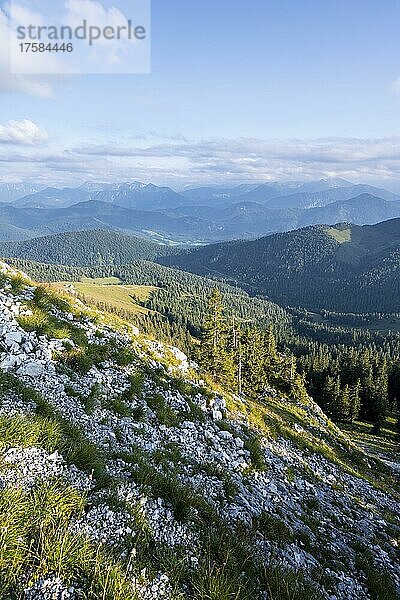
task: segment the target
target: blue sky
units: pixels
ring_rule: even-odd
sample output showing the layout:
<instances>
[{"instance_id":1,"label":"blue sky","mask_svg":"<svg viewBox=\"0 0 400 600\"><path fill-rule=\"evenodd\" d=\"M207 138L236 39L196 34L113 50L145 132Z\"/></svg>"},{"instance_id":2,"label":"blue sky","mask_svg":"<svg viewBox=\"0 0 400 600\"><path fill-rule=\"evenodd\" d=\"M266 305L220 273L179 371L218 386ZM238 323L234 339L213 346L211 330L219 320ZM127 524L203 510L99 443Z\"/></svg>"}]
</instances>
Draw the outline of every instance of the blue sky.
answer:
<instances>
[{"instance_id":1,"label":"blue sky","mask_svg":"<svg viewBox=\"0 0 400 600\"><path fill-rule=\"evenodd\" d=\"M34 78L11 77L1 64L0 83L0 180L28 180L57 185L77 183L90 179L119 181L136 179L179 186L195 183L214 183L341 176L360 181L381 182L394 187L400 175L400 2L393 0L318 0L285 0L215 1L152 0L152 72L148 75L98 75ZM129 1L124 4L129 14Z\"/></svg>"}]
</instances>

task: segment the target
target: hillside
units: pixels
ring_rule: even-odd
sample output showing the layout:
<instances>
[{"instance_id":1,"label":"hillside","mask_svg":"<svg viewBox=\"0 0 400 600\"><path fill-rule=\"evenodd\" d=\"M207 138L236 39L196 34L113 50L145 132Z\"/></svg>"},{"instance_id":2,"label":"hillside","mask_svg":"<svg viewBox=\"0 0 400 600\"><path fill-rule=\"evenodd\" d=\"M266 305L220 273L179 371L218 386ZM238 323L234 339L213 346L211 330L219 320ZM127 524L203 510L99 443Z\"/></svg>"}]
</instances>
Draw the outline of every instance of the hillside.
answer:
<instances>
[{"instance_id":1,"label":"hillside","mask_svg":"<svg viewBox=\"0 0 400 600\"><path fill-rule=\"evenodd\" d=\"M325 309L349 312L399 312L400 272L400 218L370 226L338 225L334 227L314 226L287 233L269 236L253 241L241 241L212 245L182 253L176 256L159 259L163 263L196 273L234 281L251 292L264 294L274 301L285 305L302 306L311 309Z\"/></svg>"},{"instance_id":2,"label":"hillside","mask_svg":"<svg viewBox=\"0 0 400 600\"><path fill-rule=\"evenodd\" d=\"M13 225L4 225L0 223L0 242L4 241L13 240L17 241L18 240L24 240L33 236L29 230L20 228Z\"/></svg>"},{"instance_id":3,"label":"hillside","mask_svg":"<svg viewBox=\"0 0 400 600\"><path fill-rule=\"evenodd\" d=\"M133 236L111 231L94 230L78 232L64 233L32 239L27 241L17 242L0 243L0 257L27 258L40 262L80 266L124 265L140 259L150 260L173 253L173 249L142 239Z\"/></svg>"},{"instance_id":4,"label":"hillside","mask_svg":"<svg viewBox=\"0 0 400 600\"><path fill-rule=\"evenodd\" d=\"M259 184L250 184L243 184L232 187L230 186L205 186L193 188L188 188L181 191L182 195L198 205L207 204L211 201L215 204L226 204L233 199L238 197L259 187Z\"/></svg>"},{"instance_id":5,"label":"hillside","mask_svg":"<svg viewBox=\"0 0 400 600\"><path fill-rule=\"evenodd\" d=\"M64 208L80 202L90 201L93 191L85 186L81 186L77 188L64 188L60 189L52 187L48 187L40 190L25 194L13 201L13 205L17 208L41 208L45 209L60 208Z\"/></svg>"},{"instance_id":6,"label":"hillside","mask_svg":"<svg viewBox=\"0 0 400 600\"><path fill-rule=\"evenodd\" d=\"M216 235L217 226L211 222L191 217L174 217L158 211L133 210L118 206L108 202L91 200L67 206L56 208L35 208L27 207L19 208L9 205L0 205L0 219L4 224L13 225L31 230L30 237L49 235L53 233L99 229L105 229L137 234L144 237L170 241L197 241L219 239Z\"/></svg>"},{"instance_id":7,"label":"hillside","mask_svg":"<svg viewBox=\"0 0 400 600\"><path fill-rule=\"evenodd\" d=\"M321 408L337 421L350 423L358 418L375 428L384 428L385 419L393 415L393 407L398 406L398 383L400 379L400 313L384 313L362 314L329 312L324 309L316 312L279 306L262 297L251 297L239 287L145 261L140 261L124 266L90 267L81 268L37 263L30 261L15 259L11 263L40 281L53 282L57 288L73 290L82 301L102 310L118 315L138 327L147 335L169 344L178 345L197 360L201 333L207 324L209 299L218 288L222 292L226 321L225 330L229 333L228 346L235 352L232 342L240 335L247 339L268 334L272 326L278 350L295 355L298 368L305 379L306 388ZM262 380L257 369L252 387ZM349 399L355 409L348 412ZM246 333L249 328L257 330L251 334ZM241 365L237 356L233 364Z\"/></svg>"},{"instance_id":8,"label":"hillside","mask_svg":"<svg viewBox=\"0 0 400 600\"><path fill-rule=\"evenodd\" d=\"M339 600L396 599L400 582L400 571L396 560L399 506L393 471L342 434L307 396L283 392L267 384L259 398L240 397L215 386L176 349L144 339L135 329L100 312L88 310L78 301L53 295L2 264L0 300L0 435L1 597L52 597L116 600L140 599L287 600L291 599L326 600L334 596Z\"/></svg>"},{"instance_id":9,"label":"hillside","mask_svg":"<svg viewBox=\"0 0 400 600\"><path fill-rule=\"evenodd\" d=\"M52 285L56 290L63 292L69 290L90 305L109 307L108 310L112 309L117 313L124 314L126 318L134 319L138 316L148 314L150 311L141 305L150 299L151 294L158 289L152 286L124 285L117 277L97 278L90 278L82 277L80 281L72 283L70 280L54 282Z\"/></svg>"},{"instance_id":10,"label":"hillside","mask_svg":"<svg viewBox=\"0 0 400 600\"><path fill-rule=\"evenodd\" d=\"M170 188L166 187L161 187L151 184L145 184L138 182L134 182L129 184L112 185L107 189L97 194L93 199L103 202L109 202L116 205L131 209L140 210L156 210L172 208L188 203L187 199Z\"/></svg>"},{"instance_id":11,"label":"hillside","mask_svg":"<svg viewBox=\"0 0 400 600\"><path fill-rule=\"evenodd\" d=\"M384 220L400 217L400 201L388 201L370 194L362 194L344 201L332 202L325 206L314 208L301 209L293 207L285 208L272 208L268 205L248 201L236 202L223 207L215 206L203 206L179 207L170 211L165 211L167 215L177 217L192 217L211 222L218 225L220 238L230 239L239 238L251 238L275 232L282 232L313 224L333 224L343 222L347 222L355 224L374 224Z\"/></svg>"},{"instance_id":12,"label":"hillside","mask_svg":"<svg viewBox=\"0 0 400 600\"><path fill-rule=\"evenodd\" d=\"M135 261L128 265L78 268L65 265L40 263L18 259L9 259L16 267L23 270L36 280L43 282L71 282L87 301L94 299L93 291L100 302L99 291L108 296L101 301L101 307L113 311L117 309L119 293L115 294L115 288L106 284L102 290L92 289L92 282L109 283L112 277L123 286L144 286L153 290L140 304L145 314L151 313L151 320L140 316L135 312L134 323L149 334L156 333L159 338L181 344L186 349L192 346L191 335L197 336L204 321L209 295L217 288L223 291L229 313L238 315L244 323L248 321L255 322L265 329L269 323L273 323L277 336L291 331L291 317L284 309L265 299L254 299L241 289L219 283L190 273L186 273L147 261ZM127 319L132 317L131 312L117 310L117 314ZM137 303L138 299L135 294L132 302Z\"/></svg>"},{"instance_id":13,"label":"hillside","mask_svg":"<svg viewBox=\"0 0 400 600\"><path fill-rule=\"evenodd\" d=\"M240 201L254 201L269 204L273 207L294 208L302 208L306 206L300 199L314 193L325 193L327 198L332 198L331 202L336 200L336 190L342 188L351 188L355 186L346 180L333 178L306 182L270 182L264 183L240 195ZM286 202L287 197L291 198L292 196L296 198L297 202ZM282 204L278 201L282 198Z\"/></svg>"}]
</instances>

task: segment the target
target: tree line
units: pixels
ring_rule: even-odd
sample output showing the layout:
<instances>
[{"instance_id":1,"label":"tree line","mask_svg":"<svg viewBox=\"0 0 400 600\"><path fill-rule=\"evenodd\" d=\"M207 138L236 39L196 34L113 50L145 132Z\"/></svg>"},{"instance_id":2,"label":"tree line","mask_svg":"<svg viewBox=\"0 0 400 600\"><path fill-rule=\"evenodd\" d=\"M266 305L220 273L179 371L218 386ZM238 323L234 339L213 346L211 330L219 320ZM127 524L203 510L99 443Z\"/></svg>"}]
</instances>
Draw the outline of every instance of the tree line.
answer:
<instances>
[{"instance_id":1,"label":"tree line","mask_svg":"<svg viewBox=\"0 0 400 600\"><path fill-rule=\"evenodd\" d=\"M300 397L308 391L332 420L351 423L359 417L374 424L374 433L379 433L390 411L400 404L400 359L388 361L384 354L366 348L360 349L343 347L337 355L322 351L302 357L298 366L294 355L278 352L274 335L271 327L264 331L255 326L244 323L233 316L227 316L224 307L222 293L215 289L210 296L206 319L202 332L198 358L201 365L213 378L238 392L254 398L260 396L268 387L272 387L284 394Z\"/></svg>"}]
</instances>

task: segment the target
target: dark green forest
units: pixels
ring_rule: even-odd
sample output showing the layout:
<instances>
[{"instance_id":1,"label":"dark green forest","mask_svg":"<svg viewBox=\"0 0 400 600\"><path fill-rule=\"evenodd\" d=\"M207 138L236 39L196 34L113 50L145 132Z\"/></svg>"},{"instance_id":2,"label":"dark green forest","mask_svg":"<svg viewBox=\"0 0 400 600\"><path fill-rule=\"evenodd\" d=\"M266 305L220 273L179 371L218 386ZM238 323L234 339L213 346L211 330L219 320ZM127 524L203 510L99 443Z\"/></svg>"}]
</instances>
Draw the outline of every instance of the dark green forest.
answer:
<instances>
[{"instance_id":1,"label":"dark green forest","mask_svg":"<svg viewBox=\"0 0 400 600\"><path fill-rule=\"evenodd\" d=\"M0 255L62 265L88 266L124 265L136 260L150 260L176 252L173 248L154 243L134 236L114 231L92 230L91 231L69 232L22 241L10 242L0 242Z\"/></svg>"},{"instance_id":2,"label":"dark green forest","mask_svg":"<svg viewBox=\"0 0 400 600\"><path fill-rule=\"evenodd\" d=\"M400 312L400 219L394 219L376 225L360 226L344 224L331 227L321 225L313 226L290 232L272 235L252 241L236 241L210 245L158 259L164 264L202 275L237 284L252 294L262 294L281 305L306 308L310 310L326 310L342 312Z\"/></svg>"}]
</instances>

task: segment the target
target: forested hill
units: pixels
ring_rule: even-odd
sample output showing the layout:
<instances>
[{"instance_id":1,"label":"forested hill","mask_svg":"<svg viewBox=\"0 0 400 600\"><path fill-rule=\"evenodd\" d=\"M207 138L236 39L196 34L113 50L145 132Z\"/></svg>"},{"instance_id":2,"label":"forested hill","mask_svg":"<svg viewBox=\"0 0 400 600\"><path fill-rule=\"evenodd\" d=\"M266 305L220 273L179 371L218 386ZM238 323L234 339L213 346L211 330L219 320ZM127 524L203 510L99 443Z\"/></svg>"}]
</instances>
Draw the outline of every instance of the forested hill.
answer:
<instances>
[{"instance_id":1,"label":"forested hill","mask_svg":"<svg viewBox=\"0 0 400 600\"><path fill-rule=\"evenodd\" d=\"M62 233L18 242L0 242L0 257L29 259L46 263L65 264L75 266L100 266L128 264L136 260L150 260L173 253L173 248L161 245L133 236L112 231L92 230L91 231L73 232Z\"/></svg>"},{"instance_id":2,"label":"forested hill","mask_svg":"<svg viewBox=\"0 0 400 600\"><path fill-rule=\"evenodd\" d=\"M254 241L239 241L217 244L183 252L176 256L159 258L160 262L196 273L234 281L251 292L265 294L274 301L286 305L301 306L311 309L325 309L350 312L382 311L400 311L400 219L394 219L376 225L360 226L341 224L332 227L320 225L261 238Z\"/></svg>"}]
</instances>

